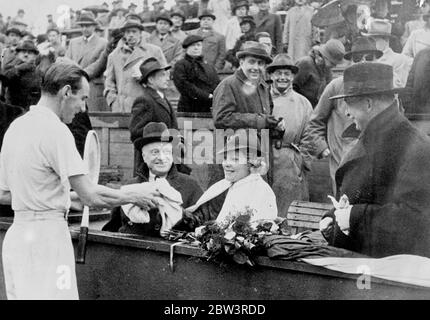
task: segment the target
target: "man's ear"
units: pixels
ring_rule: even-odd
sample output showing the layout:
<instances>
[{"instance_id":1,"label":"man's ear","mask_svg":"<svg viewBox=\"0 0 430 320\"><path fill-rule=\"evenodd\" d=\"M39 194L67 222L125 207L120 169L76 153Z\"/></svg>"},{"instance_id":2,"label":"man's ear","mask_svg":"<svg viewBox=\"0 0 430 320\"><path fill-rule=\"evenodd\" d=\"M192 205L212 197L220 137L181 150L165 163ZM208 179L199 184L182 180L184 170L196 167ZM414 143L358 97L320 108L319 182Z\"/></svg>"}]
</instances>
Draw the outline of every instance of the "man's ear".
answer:
<instances>
[{"instance_id":1,"label":"man's ear","mask_svg":"<svg viewBox=\"0 0 430 320\"><path fill-rule=\"evenodd\" d=\"M70 96L72 89L71 91L71 86L69 85L65 85L60 91L61 93L61 97L66 97Z\"/></svg>"}]
</instances>

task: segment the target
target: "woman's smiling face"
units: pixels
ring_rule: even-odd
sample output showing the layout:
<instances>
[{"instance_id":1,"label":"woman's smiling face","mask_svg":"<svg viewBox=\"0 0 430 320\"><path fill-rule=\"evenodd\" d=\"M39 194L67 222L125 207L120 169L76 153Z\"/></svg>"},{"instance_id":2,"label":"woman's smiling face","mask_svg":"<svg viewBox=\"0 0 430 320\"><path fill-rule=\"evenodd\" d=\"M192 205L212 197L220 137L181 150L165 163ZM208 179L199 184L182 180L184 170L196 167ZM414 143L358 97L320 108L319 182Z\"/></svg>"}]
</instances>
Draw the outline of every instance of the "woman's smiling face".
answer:
<instances>
[{"instance_id":1,"label":"woman's smiling face","mask_svg":"<svg viewBox=\"0 0 430 320\"><path fill-rule=\"evenodd\" d=\"M225 179L233 183L238 181L244 178L250 174L249 164L248 164L246 151L242 149L243 150L236 150L228 151L222 165L224 170Z\"/></svg>"}]
</instances>

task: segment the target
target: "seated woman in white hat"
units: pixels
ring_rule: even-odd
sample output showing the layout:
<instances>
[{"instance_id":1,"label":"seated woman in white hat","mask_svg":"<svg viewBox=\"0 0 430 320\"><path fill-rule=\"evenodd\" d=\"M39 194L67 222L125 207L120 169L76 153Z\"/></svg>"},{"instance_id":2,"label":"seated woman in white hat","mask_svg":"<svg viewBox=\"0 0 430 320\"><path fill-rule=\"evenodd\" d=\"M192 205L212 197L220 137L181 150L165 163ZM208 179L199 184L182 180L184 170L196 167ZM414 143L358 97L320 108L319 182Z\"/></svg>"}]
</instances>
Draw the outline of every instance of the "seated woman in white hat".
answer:
<instances>
[{"instance_id":1,"label":"seated woman in white hat","mask_svg":"<svg viewBox=\"0 0 430 320\"><path fill-rule=\"evenodd\" d=\"M178 229L188 229L192 230L208 221L215 220L219 225L229 220L229 217L252 212L251 222L259 220L274 220L277 216L276 196L270 187L261 176L266 173L267 168L261 156L260 142L251 134L248 135L246 130L240 129L228 139L226 146L223 150L224 156L223 166L225 178L211 186L201 197L194 206L187 208L184 212L184 217L177 226Z\"/></svg>"}]
</instances>

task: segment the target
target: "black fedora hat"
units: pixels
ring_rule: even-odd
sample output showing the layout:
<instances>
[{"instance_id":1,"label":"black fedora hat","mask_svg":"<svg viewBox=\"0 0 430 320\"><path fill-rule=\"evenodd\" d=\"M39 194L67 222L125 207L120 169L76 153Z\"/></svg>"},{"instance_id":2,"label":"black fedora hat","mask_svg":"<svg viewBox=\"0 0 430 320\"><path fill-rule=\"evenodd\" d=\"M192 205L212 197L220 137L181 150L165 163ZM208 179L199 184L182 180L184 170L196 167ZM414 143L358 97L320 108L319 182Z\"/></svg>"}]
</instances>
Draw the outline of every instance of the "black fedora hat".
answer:
<instances>
[{"instance_id":1,"label":"black fedora hat","mask_svg":"<svg viewBox=\"0 0 430 320\"><path fill-rule=\"evenodd\" d=\"M81 26L88 25L92 25L96 26L97 25L97 21L95 19L94 14L88 11L89 12L83 12L80 16L79 20L76 23L76 24Z\"/></svg>"},{"instance_id":2,"label":"black fedora hat","mask_svg":"<svg viewBox=\"0 0 430 320\"><path fill-rule=\"evenodd\" d=\"M239 59L243 58L247 56L250 56L262 59L268 64L272 63L272 59L268 54L266 50L264 45L254 41L247 41L249 42L245 42L243 49L241 51L237 52L236 57Z\"/></svg>"},{"instance_id":3,"label":"black fedora hat","mask_svg":"<svg viewBox=\"0 0 430 320\"><path fill-rule=\"evenodd\" d=\"M167 14L161 14L157 16L155 20L156 23L161 20L164 21L168 22L172 27L173 23L170 16Z\"/></svg>"},{"instance_id":4,"label":"black fedora hat","mask_svg":"<svg viewBox=\"0 0 430 320\"><path fill-rule=\"evenodd\" d=\"M380 63L370 63L362 62L348 67L344 72L344 94L334 96L330 98L331 100L352 97L388 93L396 93L404 91L406 88L393 88L393 67L389 65Z\"/></svg>"},{"instance_id":5,"label":"black fedora hat","mask_svg":"<svg viewBox=\"0 0 430 320\"><path fill-rule=\"evenodd\" d=\"M122 26L121 26L120 30L123 32L128 29L133 28L137 28L141 30L144 30L144 26L142 25L142 21L140 17L139 17L135 14L129 14L128 16L127 14L126 20Z\"/></svg>"},{"instance_id":6,"label":"black fedora hat","mask_svg":"<svg viewBox=\"0 0 430 320\"><path fill-rule=\"evenodd\" d=\"M34 54L39 54L39 52L33 41L29 40L24 40L26 41L22 41L18 46L17 45L16 52L25 51L30 51L36 53Z\"/></svg>"},{"instance_id":7,"label":"black fedora hat","mask_svg":"<svg viewBox=\"0 0 430 320\"><path fill-rule=\"evenodd\" d=\"M297 73L299 69L298 67L294 65L293 61L287 54L283 53L281 53L276 56L273 60L273 61L266 69L268 73L272 73L277 70L280 69L288 69L292 71L295 75Z\"/></svg>"},{"instance_id":8,"label":"black fedora hat","mask_svg":"<svg viewBox=\"0 0 430 320\"><path fill-rule=\"evenodd\" d=\"M351 51L347 52L344 56L345 59L349 60L351 59L353 54L374 54L377 59L378 59L383 55L383 51L377 50L375 40L370 37L358 37L354 42L351 47Z\"/></svg>"},{"instance_id":9,"label":"black fedora hat","mask_svg":"<svg viewBox=\"0 0 430 320\"><path fill-rule=\"evenodd\" d=\"M146 145L156 142L172 142L174 137L171 134L165 123L159 122L149 122L143 129L142 136L138 138L133 142L136 149L140 150Z\"/></svg>"},{"instance_id":10,"label":"black fedora hat","mask_svg":"<svg viewBox=\"0 0 430 320\"><path fill-rule=\"evenodd\" d=\"M151 57L144 61L140 66L140 71L142 75L141 79L141 83L145 83L148 77L153 73L162 70L168 70L172 67L168 65L163 67L157 59L153 57Z\"/></svg>"},{"instance_id":11,"label":"black fedora hat","mask_svg":"<svg viewBox=\"0 0 430 320\"><path fill-rule=\"evenodd\" d=\"M205 10L199 15L198 19L199 18L200 20L205 17L210 17L214 20L216 20L216 16L211 12L209 10Z\"/></svg>"}]
</instances>

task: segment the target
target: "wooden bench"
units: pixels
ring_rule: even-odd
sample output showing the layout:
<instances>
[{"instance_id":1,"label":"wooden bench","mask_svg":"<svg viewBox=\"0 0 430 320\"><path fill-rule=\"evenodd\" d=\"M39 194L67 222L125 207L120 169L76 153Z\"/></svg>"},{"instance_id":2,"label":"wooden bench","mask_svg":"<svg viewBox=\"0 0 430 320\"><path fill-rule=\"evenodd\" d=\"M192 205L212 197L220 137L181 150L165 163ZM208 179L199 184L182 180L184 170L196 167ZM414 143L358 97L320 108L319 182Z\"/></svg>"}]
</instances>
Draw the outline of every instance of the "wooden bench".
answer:
<instances>
[{"instance_id":1,"label":"wooden bench","mask_svg":"<svg viewBox=\"0 0 430 320\"><path fill-rule=\"evenodd\" d=\"M325 213L333 208L332 204L298 201L293 201L290 206L288 210L287 217L288 225L293 229L294 233L302 232L306 230L310 230L314 231L319 230L319 222L321 218Z\"/></svg>"}]
</instances>

